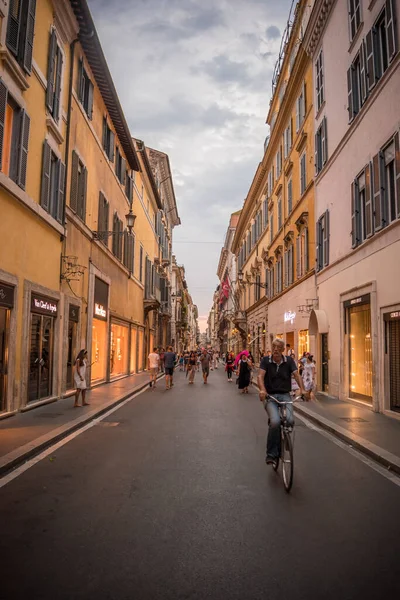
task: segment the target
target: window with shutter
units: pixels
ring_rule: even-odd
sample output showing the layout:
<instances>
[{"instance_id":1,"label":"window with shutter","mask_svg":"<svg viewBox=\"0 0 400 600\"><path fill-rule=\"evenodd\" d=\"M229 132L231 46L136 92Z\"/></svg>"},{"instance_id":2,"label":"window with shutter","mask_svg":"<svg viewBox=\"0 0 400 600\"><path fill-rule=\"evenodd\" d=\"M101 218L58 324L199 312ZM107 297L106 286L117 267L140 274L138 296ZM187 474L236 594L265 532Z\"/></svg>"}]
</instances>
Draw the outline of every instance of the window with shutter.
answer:
<instances>
[{"instance_id":1,"label":"window with shutter","mask_svg":"<svg viewBox=\"0 0 400 600\"><path fill-rule=\"evenodd\" d=\"M73 149L72 154L71 181L70 194L70 208L75 212L77 212L78 200L78 193L79 171L79 158L76 152Z\"/></svg>"},{"instance_id":2,"label":"window with shutter","mask_svg":"<svg viewBox=\"0 0 400 600\"><path fill-rule=\"evenodd\" d=\"M299 235L296 239L296 268L297 278L299 279L301 276L301 252L300 237Z\"/></svg>"},{"instance_id":3,"label":"window with shutter","mask_svg":"<svg viewBox=\"0 0 400 600\"><path fill-rule=\"evenodd\" d=\"M283 222L282 213L282 202L281 198L279 198L277 203L278 213L278 231L282 226Z\"/></svg>"},{"instance_id":4,"label":"window with shutter","mask_svg":"<svg viewBox=\"0 0 400 600\"><path fill-rule=\"evenodd\" d=\"M367 34L365 40L366 71L367 82L367 86L368 92L372 90L376 83L375 55L374 50L374 31L372 28Z\"/></svg>"},{"instance_id":5,"label":"window with shutter","mask_svg":"<svg viewBox=\"0 0 400 600\"><path fill-rule=\"evenodd\" d=\"M45 141L43 147L42 170L41 195L41 205L43 209L49 212L50 204L50 184L51 162L51 149L47 141Z\"/></svg>"},{"instance_id":6,"label":"window with shutter","mask_svg":"<svg viewBox=\"0 0 400 600\"><path fill-rule=\"evenodd\" d=\"M288 215L292 212L293 206L293 197L292 182L292 178L290 178L287 185L288 208Z\"/></svg>"},{"instance_id":7,"label":"window with shutter","mask_svg":"<svg viewBox=\"0 0 400 600\"><path fill-rule=\"evenodd\" d=\"M394 136L395 152L395 160L396 182L396 187L395 194L396 192L397 212L397 217L400 217L400 150L399 146L400 144L399 139L400 137L398 132Z\"/></svg>"},{"instance_id":8,"label":"window with shutter","mask_svg":"<svg viewBox=\"0 0 400 600\"><path fill-rule=\"evenodd\" d=\"M5 136L6 117L7 105L8 91L5 85L1 79L0 82L0 170L8 174L8 169L4 169L5 163L9 161L4 161L3 165L3 156L5 155L9 157L10 150L10 146L8 142L6 149L4 146L6 141Z\"/></svg>"},{"instance_id":9,"label":"window with shutter","mask_svg":"<svg viewBox=\"0 0 400 600\"><path fill-rule=\"evenodd\" d=\"M329 229L329 211L327 210L324 215L323 240L322 238L323 250L323 266L327 266L329 263L329 238L330 234Z\"/></svg>"},{"instance_id":10,"label":"window with shutter","mask_svg":"<svg viewBox=\"0 0 400 600\"><path fill-rule=\"evenodd\" d=\"M350 40L353 40L360 26L361 22L361 11L360 0L348 0L349 4L349 22L350 36Z\"/></svg>"},{"instance_id":11,"label":"window with shutter","mask_svg":"<svg viewBox=\"0 0 400 600\"><path fill-rule=\"evenodd\" d=\"M306 188L306 155L304 151L300 159L300 193L301 195L305 192Z\"/></svg>"},{"instance_id":12,"label":"window with shutter","mask_svg":"<svg viewBox=\"0 0 400 600\"><path fill-rule=\"evenodd\" d=\"M386 0L385 6L386 16L385 14L386 22L386 36L387 38L388 56L390 62L394 56L396 52L396 41L395 32L396 34L395 25L394 13L395 7L395 0Z\"/></svg>"},{"instance_id":13,"label":"window with shutter","mask_svg":"<svg viewBox=\"0 0 400 600\"><path fill-rule=\"evenodd\" d=\"M373 197L371 181L372 165L371 163L365 168L365 234L366 238L370 237L373 233L373 225L374 227L373 218Z\"/></svg>"},{"instance_id":14,"label":"window with shutter","mask_svg":"<svg viewBox=\"0 0 400 600\"><path fill-rule=\"evenodd\" d=\"M17 183L24 191L26 185L27 163L28 150L29 142L30 122L30 118L24 110L20 110L20 131L18 153L18 162Z\"/></svg>"},{"instance_id":15,"label":"window with shutter","mask_svg":"<svg viewBox=\"0 0 400 600\"><path fill-rule=\"evenodd\" d=\"M359 53L360 67L360 98L361 100L360 105L364 104L367 97L368 88L367 84L366 69L366 57L365 40L362 40L360 49Z\"/></svg>"},{"instance_id":16,"label":"window with shutter","mask_svg":"<svg viewBox=\"0 0 400 600\"><path fill-rule=\"evenodd\" d=\"M19 42L23 8L21 0L10 0L9 7L6 41L8 47L14 56L18 56L18 52Z\"/></svg>"},{"instance_id":17,"label":"window with shutter","mask_svg":"<svg viewBox=\"0 0 400 600\"><path fill-rule=\"evenodd\" d=\"M143 282L143 248L144 247L140 246L139 265L139 278L140 282Z\"/></svg>"},{"instance_id":18,"label":"window with shutter","mask_svg":"<svg viewBox=\"0 0 400 600\"><path fill-rule=\"evenodd\" d=\"M354 117L353 91L353 68L352 66L348 69L347 73L347 77L348 97L348 109L349 121L352 121Z\"/></svg>"},{"instance_id":19,"label":"window with shutter","mask_svg":"<svg viewBox=\"0 0 400 600\"><path fill-rule=\"evenodd\" d=\"M24 5L25 9L27 13L26 17L26 21L24 21L25 27L25 34L23 38L23 47L22 62L21 66L25 69L26 72L31 73L32 68L33 48L35 21L36 4L36 0L25 0Z\"/></svg>"},{"instance_id":20,"label":"window with shutter","mask_svg":"<svg viewBox=\"0 0 400 600\"><path fill-rule=\"evenodd\" d=\"M47 80L46 101L46 105L50 113L54 112L53 111L54 95L54 89L56 66L57 39L56 33L54 29L53 29L50 35L49 48L48 57Z\"/></svg>"},{"instance_id":21,"label":"window with shutter","mask_svg":"<svg viewBox=\"0 0 400 600\"><path fill-rule=\"evenodd\" d=\"M324 166L327 161L328 157L327 142L327 121L326 117L324 117L322 123L321 145L322 161L322 166L323 164Z\"/></svg>"},{"instance_id":22,"label":"window with shutter","mask_svg":"<svg viewBox=\"0 0 400 600\"><path fill-rule=\"evenodd\" d=\"M86 206L87 184L87 170L85 166L80 162L79 176L78 187L78 195L77 214L81 220L85 222L86 214Z\"/></svg>"},{"instance_id":23,"label":"window with shutter","mask_svg":"<svg viewBox=\"0 0 400 600\"><path fill-rule=\"evenodd\" d=\"M58 178L57 201L57 213L56 218L59 223L63 226L64 220L65 186L65 165L59 160L58 171Z\"/></svg>"},{"instance_id":24,"label":"window with shutter","mask_svg":"<svg viewBox=\"0 0 400 600\"><path fill-rule=\"evenodd\" d=\"M7 46L20 65L26 72L30 74L32 69L33 44L35 24L36 0L10 0L9 7L6 41Z\"/></svg>"},{"instance_id":25,"label":"window with shutter","mask_svg":"<svg viewBox=\"0 0 400 600\"><path fill-rule=\"evenodd\" d=\"M351 209L352 217L352 233L351 231L352 239L352 249L358 246L360 241L359 238L359 199L358 180L356 179L352 185L352 211Z\"/></svg>"},{"instance_id":26,"label":"window with shutter","mask_svg":"<svg viewBox=\"0 0 400 600\"><path fill-rule=\"evenodd\" d=\"M78 97L81 104L89 119L92 119L93 113L93 105L94 87L86 70L83 63L83 59L81 58L79 63L78 80ZM104 128L103 130L103 136L104 134Z\"/></svg>"}]
</instances>

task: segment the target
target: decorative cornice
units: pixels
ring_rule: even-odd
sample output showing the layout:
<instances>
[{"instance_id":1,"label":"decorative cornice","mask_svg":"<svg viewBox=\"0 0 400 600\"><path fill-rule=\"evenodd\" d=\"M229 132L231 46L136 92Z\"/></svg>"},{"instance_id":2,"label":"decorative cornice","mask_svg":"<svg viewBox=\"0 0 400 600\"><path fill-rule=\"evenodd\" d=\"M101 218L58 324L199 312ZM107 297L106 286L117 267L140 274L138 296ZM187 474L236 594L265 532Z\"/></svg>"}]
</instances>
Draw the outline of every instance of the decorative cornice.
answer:
<instances>
[{"instance_id":1,"label":"decorative cornice","mask_svg":"<svg viewBox=\"0 0 400 600\"><path fill-rule=\"evenodd\" d=\"M328 18L333 7L337 0L317 0L314 5L311 15L304 37L303 41L306 52L308 56L312 57L319 43L326 25Z\"/></svg>"},{"instance_id":2,"label":"decorative cornice","mask_svg":"<svg viewBox=\"0 0 400 600\"><path fill-rule=\"evenodd\" d=\"M71 44L73 40L77 37L79 31L79 27L71 7L69 3L64 0L53 0L54 9L54 24L64 44Z\"/></svg>"},{"instance_id":3,"label":"decorative cornice","mask_svg":"<svg viewBox=\"0 0 400 600\"><path fill-rule=\"evenodd\" d=\"M300 232L302 228L307 226L308 224L308 212L303 212L298 218L295 222L297 229Z\"/></svg>"},{"instance_id":4,"label":"decorative cornice","mask_svg":"<svg viewBox=\"0 0 400 600\"><path fill-rule=\"evenodd\" d=\"M293 242L294 238L294 231L289 231L286 235L284 239L285 248L286 248Z\"/></svg>"}]
</instances>

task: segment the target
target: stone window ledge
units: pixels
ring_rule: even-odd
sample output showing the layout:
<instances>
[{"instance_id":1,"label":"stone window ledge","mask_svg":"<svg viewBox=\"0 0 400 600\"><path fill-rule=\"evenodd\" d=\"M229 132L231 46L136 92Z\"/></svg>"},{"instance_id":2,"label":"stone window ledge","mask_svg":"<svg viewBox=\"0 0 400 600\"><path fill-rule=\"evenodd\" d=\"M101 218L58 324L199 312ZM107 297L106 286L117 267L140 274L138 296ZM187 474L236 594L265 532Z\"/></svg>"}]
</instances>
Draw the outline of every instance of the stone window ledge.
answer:
<instances>
[{"instance_id":1,"label":"stone window ledge","mask_svg":"<svg viewBox=\"0 0 400 600\"><path fill-rule=\"evenodd\" d=\"M30 87L26 76L14 57L7 48L4 46L0 48L0 59L18 86L22 91L26 91Z\"/></svg>"}]
</instances>

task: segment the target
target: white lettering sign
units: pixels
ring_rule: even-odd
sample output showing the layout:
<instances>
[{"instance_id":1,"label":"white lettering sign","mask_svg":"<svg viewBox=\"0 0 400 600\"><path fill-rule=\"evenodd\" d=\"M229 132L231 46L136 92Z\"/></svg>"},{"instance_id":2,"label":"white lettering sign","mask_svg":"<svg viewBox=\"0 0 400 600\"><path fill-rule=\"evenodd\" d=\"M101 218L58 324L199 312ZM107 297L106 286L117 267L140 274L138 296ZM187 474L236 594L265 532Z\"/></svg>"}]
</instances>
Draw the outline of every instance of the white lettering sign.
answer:
<instances>
[{"instance_id":1,"label":"white lettering sign","mask_svg":"<svg viewBox=\"0 0 400 600\"><path fill-rule=\"evenodd\" d=\"M396 318L400 317L400 311L396 312L390 313L390 318Z\"/></svg>"},{"instance_id":2,"label":"white lettering sign","mask_svg":"<svg viewBox=\"0 0 400 600\"><path fill-rule=\"evenodd\" d=\"M362 300L361 296L360 298L357 298L350 301L351 305L357 304L361 302Z\"/></svg>"},{"instance_id":3,"label":"white lettering sign","mask_svg":"<svg viewBox=\"0 0 400 600\"><path fill-rule=\"evenodd\" d=\"M56 313L57 311L57 305L54 303L47 301L40 300L36 298L34 298L34 304L37 309L48 311L52 313Z\"/></svg>"},{"instance_id":4,"label":"white lettering sign","mask_svg":"<svg viewBox=\"0 0 400 600\"><path fill-rule=\"evenodd\" d=\"M104 318L106 317L106 311L103 305L95 303L95 314Z\"/></svg>"},{"instance_id":5,"label":"white lettering sign","mask_svg":"<svg viewBox=\"0 0 400 600\"><path fill-rule=\"evenodd\" d=\"M289 312L285 312L284 317L284 321L286 322L290 321L292 325L296 316L296 313L291 311L287 311Z\"/></svg>"}]
</instances>

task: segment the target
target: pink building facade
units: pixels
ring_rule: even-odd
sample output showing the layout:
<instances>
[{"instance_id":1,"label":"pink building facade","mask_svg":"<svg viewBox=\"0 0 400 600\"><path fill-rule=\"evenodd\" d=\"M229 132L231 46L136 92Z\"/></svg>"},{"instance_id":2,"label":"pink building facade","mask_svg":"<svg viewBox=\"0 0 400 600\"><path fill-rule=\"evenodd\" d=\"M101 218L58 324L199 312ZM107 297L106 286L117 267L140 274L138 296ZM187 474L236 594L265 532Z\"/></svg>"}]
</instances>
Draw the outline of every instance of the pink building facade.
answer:
<instances>
[{"instance_id":1,"label":"pink building facade","mask_svg":"<svg viewBox=\"0 0 400 600\"><path fill-rule=\"evenodd\" d=\"M400 0L316 0L305 36L306 48L314 63L315 152L316 275L318 306L310 315L309 331L315 338L319 390L333 396L370 406L372 410L400 419L400 162L399 139L400 117Z\"/></svg>"}]
</instances>

